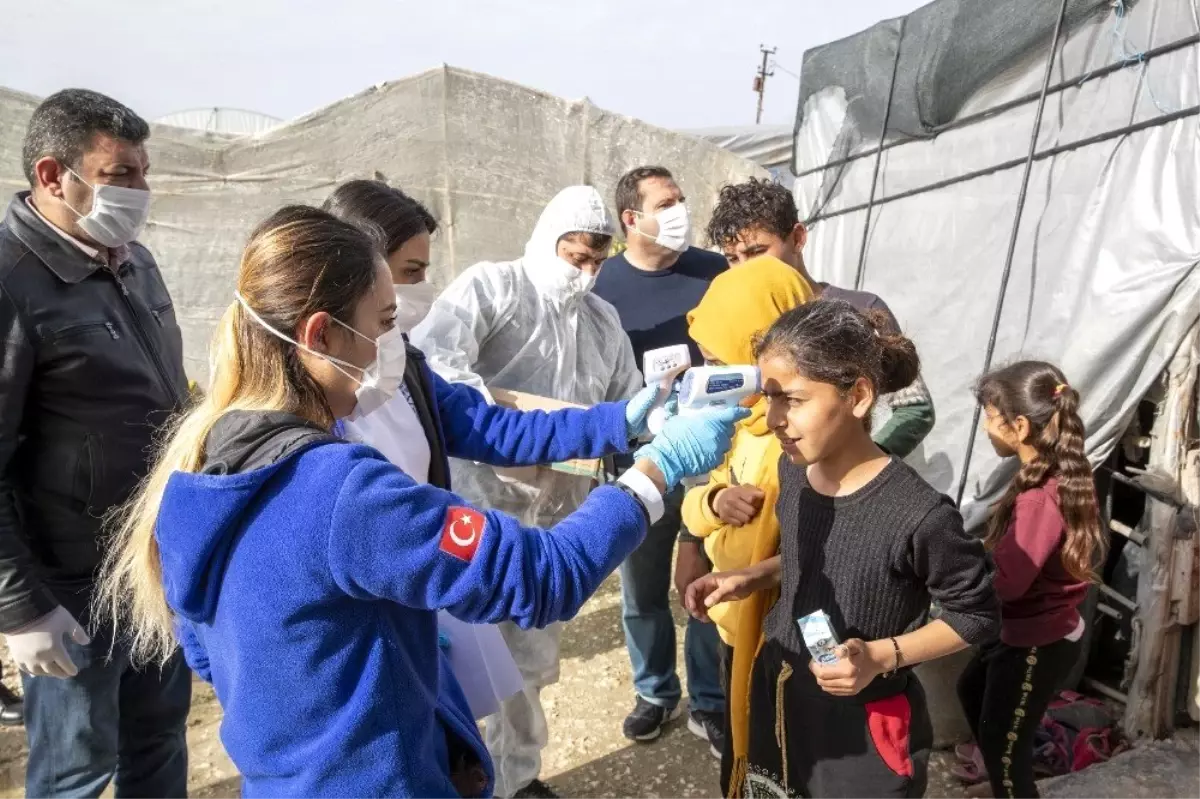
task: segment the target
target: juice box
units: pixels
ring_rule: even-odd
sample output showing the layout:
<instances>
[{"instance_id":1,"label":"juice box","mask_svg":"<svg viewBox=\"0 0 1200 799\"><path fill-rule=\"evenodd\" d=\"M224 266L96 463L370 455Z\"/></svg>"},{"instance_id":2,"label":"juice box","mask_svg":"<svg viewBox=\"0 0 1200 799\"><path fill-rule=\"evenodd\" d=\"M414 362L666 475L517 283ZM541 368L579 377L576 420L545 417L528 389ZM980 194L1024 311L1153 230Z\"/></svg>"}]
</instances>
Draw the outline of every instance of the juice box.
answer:
<instances>
[{"instance_id":1,"label":"juice box","mask_svg":"<svg viewBox=\"0 0 1200 799\"><path fill-rule=\"evenodd\" d=\"M809 650L814 661L823 665L829 665L835 663L838 659L835 650L839 643L828 615L822 609L796 620L805 643Z\"/></svg>"}]
</instances>

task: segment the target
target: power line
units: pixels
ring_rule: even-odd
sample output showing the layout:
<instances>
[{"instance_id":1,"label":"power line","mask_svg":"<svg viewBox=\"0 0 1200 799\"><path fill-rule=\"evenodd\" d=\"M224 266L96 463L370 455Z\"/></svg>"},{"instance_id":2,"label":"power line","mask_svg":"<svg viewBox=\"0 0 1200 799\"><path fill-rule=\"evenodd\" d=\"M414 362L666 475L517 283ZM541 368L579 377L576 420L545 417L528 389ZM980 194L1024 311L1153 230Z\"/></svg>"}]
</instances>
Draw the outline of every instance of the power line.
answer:
<instances>
[{"instance_id":1,"label":"power line","mask_svg":"<svg viewBox=\"0 0 1200 799\"><path fill-rule=\"evenodd\" d=\"M783 66L777 61L773 61L769 64L771 69L777 69L799 81L801 79L799 74L795 73Z\"/></svg>"}]
</instances>

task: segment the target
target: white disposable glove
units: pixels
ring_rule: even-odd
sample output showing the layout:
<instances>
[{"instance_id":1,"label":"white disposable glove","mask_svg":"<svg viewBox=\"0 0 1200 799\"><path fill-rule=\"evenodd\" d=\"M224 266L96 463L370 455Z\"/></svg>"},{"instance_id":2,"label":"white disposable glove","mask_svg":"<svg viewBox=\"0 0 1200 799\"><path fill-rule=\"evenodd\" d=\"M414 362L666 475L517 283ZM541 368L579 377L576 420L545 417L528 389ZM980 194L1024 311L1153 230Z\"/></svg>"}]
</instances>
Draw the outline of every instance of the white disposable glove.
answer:
<instances>
[{"instance_id":1,"label":"white disposable glove","mask_svg":"<svg viewBox=\"0 0 1200 799\"><path fill-rule=\"evenodd\" d=\"M60 606L51 612L17 632L6 634L7 644L11 655L20 670L32 676L47 676L61 678L70 678L77 675L78 669L66 650L63 639L67 635L79 645L88 645L90 638L69 611Z\"/></svg>"}]
</instances>

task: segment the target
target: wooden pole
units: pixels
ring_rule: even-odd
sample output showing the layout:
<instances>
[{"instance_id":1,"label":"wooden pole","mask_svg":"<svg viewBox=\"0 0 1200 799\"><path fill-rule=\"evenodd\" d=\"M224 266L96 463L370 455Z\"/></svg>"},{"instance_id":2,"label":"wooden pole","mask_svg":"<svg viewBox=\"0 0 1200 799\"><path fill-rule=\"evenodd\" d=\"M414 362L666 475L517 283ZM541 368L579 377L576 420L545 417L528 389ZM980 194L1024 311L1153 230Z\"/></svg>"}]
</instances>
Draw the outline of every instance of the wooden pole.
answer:
<instances>
[{"instance_id":1,"label":"wooden pole","mask_svg":"<svg viewBox=\"0 0 1200 799\"><path fill-rule=\"evenodd\" d=\"M766 83L766 79L774 74L774 71L768 71L768 58L776 52L776 48L772 48L768 49L764 46L760 44L760 49L762 56L762 61L761 66L757 72L754 84L754 89L758 96L755 124L761 124Z\"/></svg>"},{"instance_id":2,"label":"wooden pole","mask_svg":"<svg viewBox=\"0 0 1200 799\"><path fill-rule=\"evenodd\" d=\"M1137 590L1137 611L1134 619L1135 661L1124 723L1126 735L1133 739L1166 737L1172 732L1179 667L1181 627L1172 602L1172 578L1178 541L1195 534L1194 506L1179 508L1147 497L1147 510L1140 525L1146 538ZM1186 494L1181 479L1188 456L1188 435L1194 422L1197 370L1200 365L1200 329L1192 328L1166 370L1166 396L1153 426L1147 473L1139 476L1138 481L1150 488L1183 501Z\"/></svg>"}]
</instances>

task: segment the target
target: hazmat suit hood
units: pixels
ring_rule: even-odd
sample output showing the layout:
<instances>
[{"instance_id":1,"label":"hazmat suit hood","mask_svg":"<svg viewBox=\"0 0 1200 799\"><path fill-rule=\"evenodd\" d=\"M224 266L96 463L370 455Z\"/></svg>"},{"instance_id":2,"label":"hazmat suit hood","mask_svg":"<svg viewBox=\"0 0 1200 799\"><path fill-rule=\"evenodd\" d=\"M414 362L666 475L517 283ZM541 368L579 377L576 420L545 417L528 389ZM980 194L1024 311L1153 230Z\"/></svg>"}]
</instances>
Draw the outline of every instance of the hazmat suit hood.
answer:
<instances>
[{"instance_id":1,"label":"hazmat suit hood","mask_svg":"<svg viewBox=\"0 0 1200 799\"><path fill-rule=\"evenodd\" d=\"M571 186L560 191L545 207L526 245L522 264L529 279L545 298L555 302L568 303L576 302L591 289L596 279L559 257L557 253L558 242L566 234L579 232L610 236L614 235L613 221L603 200L597 190L589 186Z\"/></svg>"}]
</instances>

